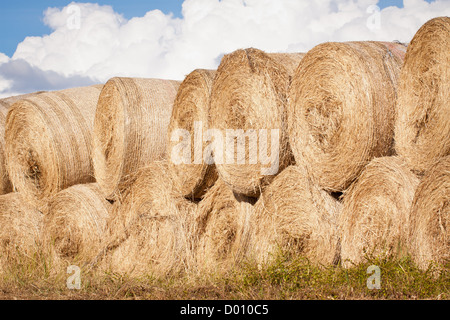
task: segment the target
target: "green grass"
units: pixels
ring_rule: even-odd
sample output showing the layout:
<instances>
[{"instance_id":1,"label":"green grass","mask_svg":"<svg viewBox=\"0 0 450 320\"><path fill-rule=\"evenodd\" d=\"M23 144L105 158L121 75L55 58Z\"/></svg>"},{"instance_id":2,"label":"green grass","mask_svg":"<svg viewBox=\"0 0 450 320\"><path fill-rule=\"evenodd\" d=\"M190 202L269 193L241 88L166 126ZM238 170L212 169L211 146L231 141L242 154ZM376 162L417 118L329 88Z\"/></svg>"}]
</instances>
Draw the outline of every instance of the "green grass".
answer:
<instances>
[{"instance_id":1,"label":"green grass","mask_svg":"<svg viewBox=\"0 0 450 320\"><path fill-rule=\"evenodd\" d=\"M82 290L68 290L65 282L69 276L65 270L56 270L46 258L44 254L37 253L30 258L16 254L0 272L0 299L137 299L170 300L187 299L191 300L238 299L250 300L323 299L450 299L450 269L448 265L443 268L431 267L426 271L419 270L410 259L395 260L391 259L370 259L366 262L346 269L340 266L326 267L314 265L304 259L281 253L276 256L271 264L258 267L255 263L247 262L235 269L224 274L196 275L174 275L159 279L150 276L132 277L127 275L89 270L81 270ZM378 266L381 271L381 289L367 289L367 280L371 275L367 273L367 268L372 265Z\"/></svg>"}]
</instances>

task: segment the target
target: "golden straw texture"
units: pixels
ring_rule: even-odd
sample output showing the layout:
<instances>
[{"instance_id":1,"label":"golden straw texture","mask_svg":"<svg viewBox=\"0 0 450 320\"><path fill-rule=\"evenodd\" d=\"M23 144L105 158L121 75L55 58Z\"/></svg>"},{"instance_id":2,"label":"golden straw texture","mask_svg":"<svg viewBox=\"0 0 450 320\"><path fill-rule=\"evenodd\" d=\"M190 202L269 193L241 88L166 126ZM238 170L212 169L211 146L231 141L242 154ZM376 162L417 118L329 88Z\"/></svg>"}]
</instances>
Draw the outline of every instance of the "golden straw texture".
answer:
<instances>
[{"instance_id":1,"label":"golden straw texture","mask_svg":"<svg viewBox=\"0 0 450 320\"><path fill-rule=\"evenodd\" d=\"M24 255L30 257L39 250L41 240L42 232L43 214L28 204L19 193L10 193L0 196L0 271L6 267L11 259L15 259L18 254Z\"/></svg>"},{"instance_id":2,"label":"golden straw texture","mask_svg":"<svg viewBox=\"0 0 450 320\"><path fill-rule=\"evenodd\" d=\"M26 95L22 95L1 99L0 100L0 195L5 194L12 192L12 186L7 172L5 154L5 142L4 135L5 131L6 117L9 110L12 105L19 100L26 98L34 94L28 94ZM39 94L40 92L34 93Z\"/></svg>"},{"instance_id":3,"label":"golden straw texture","mask_svg":"<svg viewBox=\"0 0 450 320\"><path fill-rule=\"evenodd\" d=\"M300 63L292 81L288 111L288 118L291 147L297 163L306 162L313 168L312 175L321 187L329 191L339 192L345 190L358 176L367 163L374 157L388 156L393 153L393 143L396 93L398 78L406 48L400 44L377 42L348 42L346 43L323 43L310 50Z\"/></svg>"},{"instance_id":4,"label":"golden straw texture","mask_svg":"<svg viewBox=\"0 0 450 320\"><path fill-rule=\"evenodd\" d=\"M181 187L181 191L184 196L189 198L200 199L208 188L212 186L218 177L215 165L204 162L204 151L207 145L203 138L209 128L208 111L212 85L216 72L212 70L193 70L184 80L181 84L175 100L172 115L170 121L168 133L168 151L170 159L169 165L169 169L173 177ZM177 130L186 130L189 134L188 144L186 147L190 154L187 159L189 163L179 163L178 158L184 155L176 153L176 146L182 143L176 135Z\"/></svg>"},{"instance_id":5,"label":"golden straw texture","mask_svg":"<svg viewBox=\"0 0 450 320\"><path fill-rule=\"evenodd\" d=\"M102 189L106 197L111 200L117 200L121 194L121 185L126 178L135 171L150 164L156 160L166 159L166 144L168 127L174 102L180 82L168 80L129 78L112 78L105 85L99 98L95 119L93 143L93 161L96 180Z\"/></svg>"},{"instance_id":6,"label":"golden straw texture","mask_svg":"<svg viewBox=\"0 0 450 320\"><path fill-rule=\"evenodd\" d=\"M286 120L286 105L291 76L304 54L299 53L285 54L268 54L258 49L250 48L239 50L224 56L218 69L212 90L209 114L210 118L210 127L222 131L224 144L222 160L216 152L215 161L220 177L237 193L252 197L258 196L263 188L280 172L294 160L289 145ZM227 144L226 135L233 130L248 135L247 143L241 143L245 148L245 155L239 155L237 146L232 150ZM266 136L262 135L260 130L266 130ZM272 157L278 157L277 162L268 160L277 160Z\"/></svg>"},{"instance_id":7,"label":"golden straw texture","mask_svg":"<svg viewBox=\"0 0 450 320\"><path fill-rule=\"evenodd\" d=\"M404 65L401 72L397 106L398 110L398 116L395 129L396 151L406 159L410 168L419 174L423 174L432 164L440 158L450 154L450 30L450 17L441 17L433 19L426 23L419 29L408 47Z\"/></svg>"},{"instance_id":8,"label":"golden straw texture","mask_svg":"<svg viewBox=\"0 0 450 320\"><path fill-rule=\"evenodd\" d=\"M419 180L408 168L405 161L398 157L385 157L372 160L366 167L358 179L345 193L343 198L344 206L340 218L339 226L340 232L340 255L343 266L351 266L365 261L366 258L400 258L405 257L407 252L409 225L409 214L414 196Z\"/></svg>"},{"instance_id":9,"label":"golden straw texture","mask_svg":"<svg viewBox=\"0 0 450 320\"><path fill-rule=\"evenodd\" d=\"M98 253L103 238L106 234L107 223L113 205L107 201L103 196L101 190L97 184L93 184L76 185L61 191L54 196L49 200L48 213L45 217L44 222L44 230L46 239L54 248L59 257L66 259L72 259L85 262L89 261Z\"/></svg>"},{"instance_id":10,"label":"golden straw texture","mask_svg":"<svg viewBox=\"0 0 450 320\"><path fill-rule=\"evenodd\" d=\"M255 212L250 221L250 233L243 246L248 246L247 253L248 258L260 264L270 263L279 251L304 257L316 264L329 265L337 262L336 251L338 243L337 226L337 221L342 205L333 197L325 191L320 189L311 179L307 167L290 166L274 179L262 194L255 206Z\"/></svg>"},{"instance_id":11,"label":"golden straw texture","mask_svg":"<svg viewBox=\"0 0 450 320\"><path fill-rule=\"evenodd\" d=\"M43 210L49 197L64 189L73 185L91 182L94 180L91 162L91 138L97 101L102 86L92 86L38 94L19 101L13 105L8 113L5 130L6 152L7 166L11 181L15 190L20 192L25 199L38 208Z\"/></svg>"},{"instance_id":12,"label":"golden straw texture","mask_svg":"<svg viewBox=\"0 0 450 320\"><path fill-rule=\"evenodd\" d=\"M427 269L431 262L441 265L449 267L450 259L450 155L443 158L426 172L419 185L415 194L410 219L410 229L409 233L410 253L413 259L421 269Z\"/></svg>"},{"instance_id":13,"label":"golden straw texture","mask_svg":"<svg viewBox=\"0 0 450 320\"><path fill-rule=\"evenodd\" d=\"M239 247L244 242L241 240L249 231L250 226L249 224L250 218L254 211L253 203L257 201L246 197L236 197L231 189L219 178L216 182L214 186L209 189L200 203L197 210L198 246L196 246L197 270L201 272L224 272L236 266L245 256L245 247Z\"/></svg>"},{"instance_id":14,"label":"golden straw texture","mask_svg":"<svg viewBox=\"0 0 450 320\"><path fill-rule=\"evenodd\" d=\"M102 267L115 272L134 274L151 274L157 276L186 271L191 268L193 259L192 246L192 237L194 233L194 213L196 209L196 205L183 197L167 173L168 164L164 161L154 163L137 171L130 180L122 201L114 204L112 216L108 224L109 234L104 244Z\"/></svg>"}]
</instances>

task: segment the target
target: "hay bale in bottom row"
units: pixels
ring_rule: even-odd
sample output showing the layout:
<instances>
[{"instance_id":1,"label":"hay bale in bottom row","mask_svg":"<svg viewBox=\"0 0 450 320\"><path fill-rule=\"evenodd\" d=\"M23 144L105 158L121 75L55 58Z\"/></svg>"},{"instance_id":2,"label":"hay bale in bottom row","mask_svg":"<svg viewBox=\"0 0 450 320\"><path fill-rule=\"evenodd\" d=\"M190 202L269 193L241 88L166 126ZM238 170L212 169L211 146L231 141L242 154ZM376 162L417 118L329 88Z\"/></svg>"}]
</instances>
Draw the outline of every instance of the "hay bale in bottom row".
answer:
<instances>
[{"instance_id":1,"label":"hay bale in bottom row","mask_svg":"<svg viewBox=\"0 0 450 320\"><path fill-rule=\"evenodd\" d=\"M286 251L306 258L315 264L329 265L337 262L336 249L338 243L337 230L337 219L340 213L341 205L333 196L321 189L310 179L309 170L304 167L296 166L290 166L277 176L262 195L255 206L255 213L250 221L251 229L246 241L242 246L249 246L246 250L248 258L260 264L270 263L279 251Z\"/></svg>"},{"instance_id":2,"label":"hay bale in bottom row","mask_svg":"<svg viewBox=\"0 0 450 320\"><path fill-rule=\"evenodd\" d=\"M198 232L196 237L198 241L196 248L196 262L197 270L209 272L216 271L227 271L244 258L245 254L245 248L241 246L243 237L249 232L250 225L249 224L250 218L254 211L252 199L244 196L236 196L231 189L222 179L218 179L212 188L210 188L198 206L197 217L197 222Z\"/></svg>"},{"instance_id":3,"label":"hay bale in bottom row","mask_svg":"<svg viewBox=\"0 0 450 320\"><path fill-rule=\"evenodd\" d=\"M196 204L185 199L168 173L168 162L157 162L147 167L139 170L129 179L130 185L123 196L123 200L114 205L112 217L108 224L109 233L104 244L104 254L101 268L121 273L136 274L142 274L149 273L156 276L165 275L188 269L192 261L192 234L194 234L194 213L196 209Z\"/></svg>"},{"instance_id":4,"label":"hay bale in bottom row","mask_svg":"<svg viewBox=\"0 0 450 320\"><path fill-rule=\"evenodd\" d=\"M50 199L48 206L48 213L44 219L44 239L52 247L58 258L74 260L85 262L90 261L98 252L104 236L106 232L107 222L112 209L112 204L105 200L98 184L92 183L93 184L77 185L73 186L58 193Z\"/></svg>"},{"instance_id":5,"label":"hay bale in bottom row","mask_svg":"<svg viewBox=\"0 0 450 320\"><path fill-rule=\"evenodd\" d=\"M409 214L414 195L419 180L408 168L405 160L398 157L385 157L372 160L366 167L356 182L346 191L343 199L344 205L339 221L341 257L342 265L346 267L363 262L367 258L401 257L406 255L407 251L409 220Z\"/></svg>"},{"instance_id":6,"label":"hay bale in bottom row","mask_svg":"<svg viewBox=\"0 0 450 320\"><path fill-rule=\"evenodd\" d=\"M409 251L413 259L418 266L423 269L427 269L431 262L440 265L448 265L450 262L450 156L447 156L434 165L425 175L418 186L413 201L410 219L409 240Z\"/></svg>"},{"instance_id":7,"label":"hay bale in bottom row","mask_svg":"<svg viewBox=\"0 0 450 320\"><path fill-rule=\"evenodd\" d=\"M24 200L21 194L17 193L12 193L0 196L0 270L3 270L10 259L16 258L18 253L28 256L31 256L38 251L41 240L41 236L43 216L40 212L29 205Z\"/></svg>"}]
</instances>

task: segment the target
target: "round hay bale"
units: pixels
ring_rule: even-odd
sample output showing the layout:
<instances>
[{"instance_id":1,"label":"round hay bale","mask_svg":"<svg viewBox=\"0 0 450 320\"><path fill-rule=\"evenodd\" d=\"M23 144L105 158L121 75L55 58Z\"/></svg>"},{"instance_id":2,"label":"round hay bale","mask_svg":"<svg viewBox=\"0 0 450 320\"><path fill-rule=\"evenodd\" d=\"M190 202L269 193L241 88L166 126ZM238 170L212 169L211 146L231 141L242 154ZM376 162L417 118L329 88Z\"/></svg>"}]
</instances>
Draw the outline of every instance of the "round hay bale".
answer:
<instances>
[{"instance_id":1,"label":"round hay bale","mask_svg":"<svg viewBox=\"0 0 450 320\"><path fill-rule=\"evenodd\" d=\"M417 32L408 47L404 64L401 72L397 103L398 115L395 128L395 146L397 153L406 159L410 168L419 174L423 174L428 168L440 158L450 154L450 106L448 102L450 95L450 17L439 17L431 20L424 24Z\"/></svg>"},{"instance_id":2,"label":"round hay bale","mask_svg":"<svg viewBox=\"0 0 450 320\"><path fill-rule=\"evenodd\" d=\"M184 79L179 88L174 104L168 131L168 152L171 159L169 163L169 170L174 178L181 187L181 191L184 196L188 198L200 199L204 194L208 188L212 186L217 179L218 175L214 164L209 164L204 161L203 149L204 151L208 143L203 141L203 136L209 128L208 111L212 85L216 72L212 70L203 70L199 69L192 72ZM190 154L187 160L180 163L179 159L184 154L177 154L173 152L180 143L176 133L180 130L185 130L189 133L188 150Z\"/></svg>"},{"instance_id":3,"label":"round hay bale","mask_svg":"<svg viewBox=\"0 0 450 320\"><path fill-rule=\"evenodd\" d=\"M6 166L5 149L5 142L4 135L5 131L6 117L9 110L12 105L19 100L26 98L34 94L28 94L27 95L23 95L0 99L0 195L5 194L12 192L12 186L8 175ZM37 92L37 94L41 92Z\"/></svg>"},{"instance_id":4,"label":"round hay bale","mask_svg":"<svg viewBox=\"0 0 450 320\"><path fill-rule=\"evenodd\" d=\"M44 231L46 240L55 250L58 256L64 259L73 259L86 262L93 258L99 252L103 237L106 235L107 222L112 209L112 204L105 199L101 190L95 182L90 184L76 185L68 188L59 192L49 200L48 213L44 220Z\"/></svg>"},{"instance_id":5,"label":"round hay bale","mask_svg":"<svg viewBox=\"0 0 450 320\"><path fill-rule=\"evenodd\" d=\"M255 206L255 212L250 221L251 231L245 245L248 246L247 257L260 265L270 263L280 251L304 257L316 264L330 265L337 262L336 252L338 244L337 221L342 205L331 195L317 186L310 178L309 168L297 166L290 166L274 179L270 185L265 189Z\"/></svg>"},{"instance_id":6,"label":"round hay bale","mask_svg":"<svg viewBox=\"0 0 450 320\"><path fill-rule=\"evenodd\" d=\"M407 48L400 44L376 42L350 42L346 43L323 43L310 50L300 63L293 79L290 91L290 102L288 108L288 120L291 146L297 163L308 162L313 169L311 173L320 186L328 191L340 192L346 189L358 176L367 163L374 157L388 156L393 153L393 137L394 131L396 90L399 73L403 60L403 53Z\"/></svg>"},{"instance_id":7,"label":"round hay bale","mask_svg":"<svg viewBox=\"0 0 450 320\"><path fill-rule=\"evenodd\" d=\"M108 200L117 200L122 191L121 186L126 177L138 169L146 166L156 160L166 159L166 148L167 132L174 102L180 82L176 81L155 79L123 78L112 78L105 85L99 97L94 126L93 141L93 162L96 179Z\"/></svg>"},{"instance_id":8,"label":"round hay bale","mask_svg":"<svg viewBox=\"0 0 450 320\"><path fill-rule=\"evenodd\" d=\"M185 271L190 269L192 261L192 237L194 225L194 213L197 205L183 197L167 172L168 164L164 162L156 162L144 168L139 169L133 176L121 203L115 202L111 219L108 223L109 234L106 240L105 248L101 254L103 255L102 267L115 272L141 275L149 273L158 276Z\"/></svg>"},{"instance_id":9,"label":"round hay bale","mask_svg":"<svg viewBox=\"0 0 450 320\"><path fill-rule=\"evenodd\" d=\"M7 266L8 262L16 258L18 253L30 257L39 250L41 242L43 214L28 204L19 193L10 193L0 196L0 270Z\"/></svg>"},{"instance_id":10,"label":"round hay bale","mask_svg":"<svg viewBox=\"0 0 450 320\"><path fill-rule=\"evenodd\" d=\"M410 218L409 243L410 244L409 251L413 260L421 269L427 269L431 263L448 267L450 262L450 155L443 158L428 171L422 179L416 191L413 202Z\"/></svg>"},{"instance_id":11,"label":"round hay bale","mask_svg":"<svg viewBox=\"0 0 450 320\"><path fill-rule=\"evenodd\" d=\"M288 139L286 119L286 107L291 76L304 54L299 53L285 54L268 54L258 49L250 48L239 50L224 56L218 69L212 90L209 113L210 119L210 127L221 131L223 137L222 152L215 152L214 157L218 172L223 181L232 188L235 193L257 198L261 191L273 178L293 161ZM240 137L235 140L234 135Z\"/></svg>"},{"instance_id":12,"label":"round hay bale","mask_svg":"<svg viewBox=\"0 0 450 320\"><path fill-rule=\"evenodd\" d=\"M233 267L245 257L245 247L240 247L242 240L250 229L249 220L254 210L253 204L257 201L244 196L236 196L226 183L219 178L214 185L207 192L198 206L196 218L196 224L198 229L197 238L198 240L195 253L197 262L197 271L204 272L224 272Z\"/></svg>"},{"instance_id":13,"label":"round hay bale","mask_svg":"<svg viewBox=\"0 0 450 320\"><path fill-rule=\"evenodd\" d=\"M43 210L49 197L68 187L78 184L93 182L93 171L91 163L91 136L94 120L95 110L101 86L92 86L38 94L21 100L13 105L7 115L5 133L7 168L14 189L22 194L25 199L38 208Z\"/></svg>"},{"instance_id":14,"label":"round hay bale","mask_svg":"<svg viewBox=\"0 0 450 320\"><path fill-rule=\"evenodd\" d=\"M344 206L339 220L340 238L340 253L342 265L346 267L364 262L366 258L398 258L406 256L407 252L409 225L409 214L413 199L419 180L408 168L405 161L399 157L384 157L374 159L367 165L357 180L344 194L343 200Z\"/></svg>"}]
</instances>

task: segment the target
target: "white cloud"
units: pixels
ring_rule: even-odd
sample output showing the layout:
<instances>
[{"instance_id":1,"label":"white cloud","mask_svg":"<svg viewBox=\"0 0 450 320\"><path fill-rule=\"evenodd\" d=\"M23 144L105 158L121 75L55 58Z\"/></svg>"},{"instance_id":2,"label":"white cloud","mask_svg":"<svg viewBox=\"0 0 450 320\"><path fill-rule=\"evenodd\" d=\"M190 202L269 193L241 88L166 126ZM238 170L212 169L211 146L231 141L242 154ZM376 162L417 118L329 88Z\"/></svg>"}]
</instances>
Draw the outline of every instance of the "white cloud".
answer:
<instances>
[{"instance_id":1,"label":"white cloud","mask_svg":"<svg viewBox=\"0 0 450 320\"><path fill-rule=\"evenodd\" d=\"M50 8L45 12L44 22L54 30L51 34L41 37L29 37L19 44L11 60L0 53L0 61L10 67L7 78L0 68L0 93L20 87L29 90L36 87L26 84L24 70L34 75L31 79L46 79L46 86L80 84L93 82L104 82L114 76L149 77L181 79L195 68L216 68L222 55L239 48L254 47L271 52L305 52L321 42L330 41L377 40L409 42L420 26L428 20L437 16L450 16L450 0L437 0L431 3L421 0L404 0L404 8L388 7L379 12L367 10L378 0L184 0L181 19L165 14L158 10L148 12L143 16L127 20L110 7L89 3L73 3L62 9ZM13 73L12 62L22 67L22 72ZM378 21L379 25L369 24Z\"/></svg>"}]
</instances>

